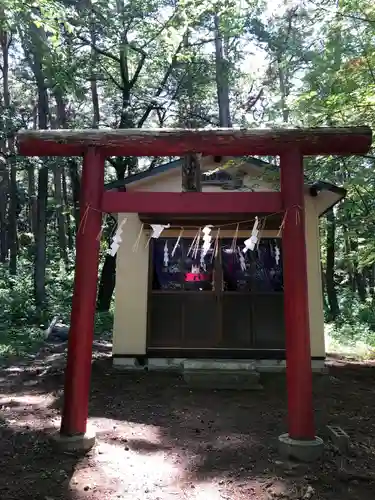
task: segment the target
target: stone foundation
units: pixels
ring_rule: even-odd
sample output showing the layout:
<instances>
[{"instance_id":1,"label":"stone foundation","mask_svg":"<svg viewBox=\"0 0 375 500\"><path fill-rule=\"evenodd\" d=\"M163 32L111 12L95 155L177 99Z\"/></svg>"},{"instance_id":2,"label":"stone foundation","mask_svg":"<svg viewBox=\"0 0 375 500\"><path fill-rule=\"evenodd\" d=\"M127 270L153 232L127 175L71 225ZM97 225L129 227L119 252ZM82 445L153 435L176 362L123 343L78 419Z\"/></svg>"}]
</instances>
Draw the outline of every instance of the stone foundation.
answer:
<instances>
[{"instance_id":1,"label":"stone foundation","mask_svg":"<svg viewBox=\"0 0 375 500\"><path fill-rule=\"evenodd\" d=\"M249 359L245 360L221 360L210 359L204 360L177 358L146 358L139 362L136 357L126 358L116 358L113 359L113 367L125 370L169 370L181 372L193 370L212 369L216 371L230 370L234 371L251 370L261 373L284 372L286 368L286 364L285 360L274 360L270 359L254 360ZM312 360L312 371L316 373L327 373L328 369L325 365L325 360Z\"/></svg>"}]
</instances>

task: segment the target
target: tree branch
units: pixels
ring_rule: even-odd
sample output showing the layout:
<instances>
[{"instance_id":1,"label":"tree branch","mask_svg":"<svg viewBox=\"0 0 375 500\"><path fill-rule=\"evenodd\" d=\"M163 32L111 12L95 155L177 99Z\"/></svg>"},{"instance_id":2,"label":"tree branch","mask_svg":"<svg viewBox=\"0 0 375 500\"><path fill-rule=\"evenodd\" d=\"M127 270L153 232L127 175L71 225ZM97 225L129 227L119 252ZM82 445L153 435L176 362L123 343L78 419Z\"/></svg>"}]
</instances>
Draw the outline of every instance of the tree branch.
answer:
<instances>
[{"instance_id":1,"label":"tree branch","mask_svg":"<svg viewBox=\"0 0 375 500\"><path fill-rule=\"evenodd\" d=\"M161 26L159 30L144 44L143 44L141 48L142 50L144 49L154 41L167 27L169 23L173 20L176 15L176 12L174 12Z\"/></svg>"},{"instance_id":2,"label":"tree branch","mask_svg":"<svg viewBox=\"0 0 375 500\"><path fill-rule=\"evenodd\" d=\"M123 87L121 85L105 67L106 66L101 65L99 61L100 68L104 71L115 86L122 91L123 89Z\"/></svg>"},{"instance_id":3,"label":"tree branch","mask_svg":"<svg viewBox=\"0 0 375 500\"><path fill-rule=\"evenodd\" d=\"M199 114L194 112L188 113L188 115L191 118L195 118L202 121L215 127L219 127L220 125L217 121L215 122L210 119Z\"/></svg>"},{"instance_id":4,"label":"tree branch","mask_svg":"<svg viewBox=\"0 0 375 500\"><path fill-rule=\"evenodd\" d=\"M137 81L142 70L147 57L147 54L141 49L136 48L132 46L131 47L132 49L141 53L141 58L139 61L135 72L129 83L129 85L130 91L133 88Z\"/></svg>"},{"instance_id":5,"label":"tree branch","mask_svg":"<svg viewBox=\"0 0 375 500\"><path fill-rule=\"evenodd\" d=\"M87 45L94 49L97 53L107 57L111 59L119 64L120 62L120 58L110 53L105 50L101 49L89 40L82 36L77 34L77 38L83 42Z\"/></svg>"},{"instance_id":6,"label":"tree branch","mask_svg":"<svg viewBox=\"0 0 375 500\"><path fill-rule=\"evenodd\" d=\"M166 71L162 80L157 90L154 95L154 98L159 97L163 90L172 72L176 65L177 61L177 57L183 45L183 41L181 41L177 48L175 53L169 66ZM148 117L153 110L155 105L154 102L151 102L145 111L138 123L136 128L141 128Z\"/></svg>"},{"instance_id":7,"label":"tree branch","mask_svg":"<svg viewBox=\"0 0 375 500\"><path fill-rule=\"evenodd\" d=\"M116 169L116 161L111 158L112 157L107 157L106 159L111 165L112 166Z\"/></svg>"}]
</instances>

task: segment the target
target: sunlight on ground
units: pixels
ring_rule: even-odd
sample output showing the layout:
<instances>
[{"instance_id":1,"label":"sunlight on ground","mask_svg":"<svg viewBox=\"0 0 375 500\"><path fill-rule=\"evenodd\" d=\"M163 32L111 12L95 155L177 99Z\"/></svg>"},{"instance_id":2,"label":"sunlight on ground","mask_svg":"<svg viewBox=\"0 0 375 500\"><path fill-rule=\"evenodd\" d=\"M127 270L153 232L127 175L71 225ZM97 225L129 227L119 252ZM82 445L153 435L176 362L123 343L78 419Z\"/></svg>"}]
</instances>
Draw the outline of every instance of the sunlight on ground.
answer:
<instances>
[{"instance_id":1,"label":"sunlight on ground","mask_svg":"<svg viewBox=\"0 0 375 500\"><path fill-rule=\"evenodd\" d=\"M16 431L24 429L29 430L46 430L57 429L59 425L59 419L49 416L49 408L55 402L55 398L51 395L41 394L23 394L23 396L17 395L10 397L0 397L0 409L4 411L3 416L4 421L8 427ZM13 418L6 418L6 410L12 410ZM16 412L16 418L14 418L14 412Z\"/></svg>"},{"instance_id":2,"label":"sunlight on ground","mask_svg":"<svg viewBox=\"0 0 375 500\"><path fill-rule=\"evenodd\" d=\"M198 480L194 475L194 468L200 464L201 456L197 453L180 449L178 439L166 442L164 438L164 430L157 426L132 422L102 418L94 418L89 421L97 430L97 445L94 451L95 461L91 466L90 470L78 470L71 479L70 487L78 493L89 481L95 467L95 477L100 477L100 487L110 488L117 493L112 494L111 498L119 498L123 500L148 500L180 498L191 500L222 500L228 498L225 494L225 486L220 473L215 477L210 477L206 480ZM216 446L221 447L234 446L243 441L243 435L232 434L230 443L224 437L216 440ZM256 491L258 484L253 477L254 483L252 490ZM90 489L95 490L97 485L91 484ZM230 485L234 486L235 480Z\"/></svg>"},{"instance_id":3,"label":"sunlight on ground","mask_svg":"<svg viewBox=\"0 0 375 500\"><path fill-rule=\"evenodd\" d=\"M160 429L156 426L124 421L116 421L102 418L90 420L98 431L98 443L96 451L96 457L98 464L106 476L120 482L121 493L136 495L140 493L138 485L142 485L145 494L150 489L168 487L180 478L186 463L176 463L173 451L163 446ZM106 439L106 433L113 431L114 429L116 433L116 442L111 439L109 443Z\"/></svg>"},{"instance_id":4,"label":"sunlight on ground","mask_svg":"<svg viewBox=\"0 0 375 500\"><path fill-rule=\"evenodd\" d=\"M329 330L326 329L325 338L326 352L330 354L334 354L346 357L352 358L360 360L369 359L373 359L375 356L375 352L373 348L365 343L358 340L354 345L347 343L339 342L330 335Z\"/></svg>"}]
</instances>

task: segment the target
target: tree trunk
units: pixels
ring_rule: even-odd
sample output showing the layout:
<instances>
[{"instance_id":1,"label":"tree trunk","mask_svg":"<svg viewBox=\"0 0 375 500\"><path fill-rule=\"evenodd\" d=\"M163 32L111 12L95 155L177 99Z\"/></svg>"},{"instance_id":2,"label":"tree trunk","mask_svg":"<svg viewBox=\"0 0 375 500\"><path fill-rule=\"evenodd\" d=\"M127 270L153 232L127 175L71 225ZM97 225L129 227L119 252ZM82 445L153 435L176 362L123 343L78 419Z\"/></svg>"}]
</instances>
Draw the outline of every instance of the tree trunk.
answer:
<instances>
[{"instance_id":1,"label":"tree trunk","mask_svg":"<svg viewBox=\"0 0 375 500\"><path fill-rule=\"evenodd\" d=\"M74 247L74 242L71 225L69 210L68 211L69 204L68 191L66 179L65 167L63 167L62 170L62 183L63 197L63 201L65 209L65 217L66 231L68 239L68 246L71 251Z\"/></svg>"},{"instance_id":2,"label":"tree trunk","mask_svg":"<svg viewBox=\"0 0 375 500\"><path fill-rule=\"evenodd\" d=\"M289 119L289 110L287 106L287 99L289 95L288 86L286 80L286 76L284 71L282 67L282 63L281 58L278 58L277 64L279 81L280 95L280 102L282 114L283 123L288 123Z\"/></svg>"},{"instance_id":3,"label":"tree trunk","mask_svg":"<svg viewBox=\"0 0 375 500\"><path fill-rule=\"evenodd\" d=\"M63 212L63 202L61 178L62 176L62 169L60 165L56 164L53 171L54 179L55 198L56 208L56 220L57 224L58 236L60 255L67 269L68 263L68 258L66 241L65 226L65 222ZM59 158L57 161L61 161Z\"/></svg>"},{"instance_id":4,"label":"tree trunk","mask_svg":"<svg viewBox=\"0 0 375 500\"><path fill-rule=\"evenodd\" d=\"M6 218L7 206L7 196L9 181L5 158L0 157L0 262L5 263L7 259L8 254L7 235Z\"/></svg>"},{"instance_id":5,"label":"tree trunk","mask_svg":"<svg viewBox=\"0 0 375 500\"><path fill-rule=\"evenodd\" d=\"M68 167L70 180L71 184L73 203L73 212L75 220L76 227L76 231L78 230L80 218L80 209L79 205L80 193L80 176L78 170L78 165L76 160L72 159L68 159Z\"/></svg>"},{"instance_id":6,"label":"tree trunk","mask_svg":"<svg viewBox=\"0 0 375 500\"><path fill-rule=\"evenodd\" d=\"M6 243L10 252L9 268L10 274L15 275L17 272L17 255L18 251L17 232L17 217L16 213L17 207L17 184L15 158L15 151L14 134L12 130L11 109L9 86L9 49L10 45L9 34L5 30L0 28L0 40L2 56L3 93L4 107L6 112L5 129L7 137L5 141L6 151L9 155L8 159L9 169L10 199L8 217L8 237ZM0 12L0 22L5 21L5 15L3 9Z\"/></svg>"},{"instance_id":7,"label":"tree trunk","mask_svg":"<svg viewBox=\"0 0 375 500\"><path fill-rule=\"evenodd\" d=\"M37 216L36 242L35 265L35 298L37 307L40 313L45 302L46 294L45 285L46 287L46 237L47 223L46 214L48 203L48 187L49 175L48 166L45 162L38 172ZM35 62L34 67L38 93L38 119L39 129L48 129L48 120L49 110L48 97L40 54L37 54L39 48L37 43L33 49L37 52L34 54Z\"/></svg>"},{"instance_id":8,"label":"tree trunk","mask_svg":"<svg viewBox=\"0 0 375 500\"><path fill-rule=\"evenodd\" d=\"M351 242L349 236L348 229L346 225L342 225L343 231L344 240L345 246L344 244L345 252L345 260L347 267L346 271L348 275L349 281L349 285L352 292L355 293L356 289L356 285L354 271L354 267L351 255Z\"/></svg>"},{"instance_id":9,"label":"tree trunk","mask_svg":"<svg viewBox=\"0 0 375 500\"><path fill-rule=\"evenodd\" d=\"M15 159L15 155L14 138L10 138L9 141L10 146L9 148L11 156L10 157L10 193L9 216L9 223L8 227L9 239L9 249L10 253L9 268L11 275L16 275L17 273L18 240L17 227L17 216L18 194Z\"/></svg>"},{"instance_id":10,"label":"tree trunk","mask_svg":"<svg viewBox=\"0 0 375 500\"><path fill-rule=\"evenodd\" d=\"M116 256L113 257L107 253L104 263L99 284L97 306L97 310L101 312L107 312L110 308L113 292L115 287L116 267Z\"/></svg>"},{"instance_id":11,"label":"tree trunk","mask_svg":"<svg viewBox=\"0 0 375 500\"><path fill-rule=\"evenodd\" d=\"M336 225L335 216L332 209L327 212L327 227L326 244L327 248L326 261L326 281L327 297L329 308L329 319L332 321L336 320L339 314L339 306L338 302L334 276L335 274L335 241Z\"/></svg>"},{"instance_id":12,"label":"tree trunk","mask_svg":"<svg viewBox=\"0 0 375 500\"><path fill-rule=\"evenodd\" d=\"M46 221L46 215L48 195L48 166L44 166L39 169L38 176L37 212L36 246L35 259L35 298L37 306L40 311L45 301L46 296L45 293L46 259L46 230L47 226Z\"/></svg>"},{"instance_id":13,"label":"tree trunk","mask_svg":"<svg viewBox=\"0 0 375 500\"><path fill-rule=\"evenodd\" d=\"M9 178L6 159L0 154L0 263L5 263L8 255L7 236L7 221L6 221L8 201ZM5 122L3 118L5 114L3 111L4 107L1 98L1 93L0 95L0 130L5 130ZM5 137L0 137L0 151L2 152L6 151L6 146Z\"/></svg>"},{"instance_id":14,"label":"tree trunk","mask_svg":"<svg viewBox=\"0 0 375 500\"><path fill-rule=\"evenodd\" d=\"M375 293L375 264L372 264L368 271L369 273L369 290L370 294L374 299Z\"/></svg>"},{"instance_id":15,"label":"tree trunk","mask_svg":"<svg viewBox=\"0 0 375 500\"><path fill-rule=\"evenodd\" d=\"M351 253L354 256L352 260L353 268L353 273L355 289L361 302L365 302L367 296L366 285L366 281L363 272L359 271L358 266L358 260L357 256L358 248L358 242L354 239L348 238L350 247Z\"/></svg>"},{"instance_id":16,"label":"tree trunk","mask_svg":"<svg viewBox=\"0 0 375 500\"><path fill-rule=\"evenodd\" d=\"M365 277L363 273L357 270L355 273L355 277L357 288L358 295L361 302L365 302L366 300L367 294L366 285L366 281Z\"/></svg>"},{"instance_id":17,"label":"tree trunk","mask_svg":"<svg viewBox=\"0 0 375 500\"><path fill-rule=\"evenodd\" d=\"M28 185L29 212L29 221L30 229L34 236L34 242L35 240L36 231L37 225L37 208L36 204L35 181L35 175L34 166L29 162L27 171Z\"/></svg>"},{"instance_id":18,"label":"tree trunk","mask_svg":"<svg viewBox=\"0 0 375 500\"><path fill-rule=\"evenodd\" d=\"M231 115L230 112L229 89L229 66L228 61L225 57L224 42L220 27L220 18L218 14L214 14L215 47L215 54L216 76L217 94L219 113L219 123L221 127L232 127Z\"/></svg>"},{"instance_id":19,"label":"tree trunk","mask_svg":"<svg viewBox=\"0 0 375 500\"><path fill-rule=\"evenodd\" d=\"M119 18L122 22L123 28L121 35L120 50L119 49L120 59L119 70L120 70L122 89L122 105L119 129L134 128L135 124L130 105L131 89L129 72L128 51L128 46L125 9L124 1L122 0L117 2L117 9ZM97 306L98 311L104 312L109 310L115 286L116 272L116 257L106 254L100 278L98 291ZM117 180L123 179L133 171L137 165L137 159L133 157L117 157L114 165L116 172ZM96 95L92 93L94 116L95 121L96 104L95 99Z\"/></svg>"},{"instance_id":20,"label":"tree trunk","mask_svg":"<svg viewBox=\"0 0 375 500\"><path fill-rule=\"evenodd\" d=\"M325 310L328 309L327 299L326 288L326 281L325 272L322 263L321 264L321 283L322 289L323 305Z\"/></svg>"},{"instance_id":21,"label":"tree trunk","mask_svg":"<svg viewBox=\"0 0 375 500\"><path fill-rule=\"evenodd\" d=\"M98 54L94 47L96 47L97 41L97 29L95 21L95 16L92 10L91 0L88 1L88 6L91 10L90 17L90 36L91 40L90 65L90 76L91 98L93 109L92 129L99 128L100 116L99 100L97 86L97 76L96 72L98 65Z\"/></svg>"}]
</instances>

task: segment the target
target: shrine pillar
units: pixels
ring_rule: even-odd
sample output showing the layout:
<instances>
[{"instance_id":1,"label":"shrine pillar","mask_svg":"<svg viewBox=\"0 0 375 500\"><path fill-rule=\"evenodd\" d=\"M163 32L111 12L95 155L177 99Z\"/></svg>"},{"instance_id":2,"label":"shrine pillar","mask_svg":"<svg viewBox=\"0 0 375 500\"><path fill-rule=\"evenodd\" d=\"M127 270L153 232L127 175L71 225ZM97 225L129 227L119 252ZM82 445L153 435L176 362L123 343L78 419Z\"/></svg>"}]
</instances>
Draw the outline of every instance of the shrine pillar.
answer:
<instances>
[{"instance_id":1,"label":"shrine pillar","mask_svg":"<svg viewBox=\"0 0 375 500\"><path fill-rule=\"evenodd\" d=\"M92 354L92 348L97 290L100 236L102 216L101 209L101 200L104 189L104 165L105 159L96 148L89 147L84 155L81 185L80 208L80 223L76 239L76 258L74 288L68 346L67 366L65 376L64 403L60 434L56 439L59 444L67 449L88 449L92 447L95 441L95 434L87 432L86 426L88 415Z\"/></svg>"},{"instance_id":2,"label":"shrine pillar","mask_svg":"<svg viewBox=\"0 0 375 500\"><path fill-rule=\"evenodd\" d=\"M281 194L283 202L284 214L284 223L282 239L283 257L284 292L284 309L286 340L286 371L288 402L288 433L279 437L280 450L284 455L303 460L309 460L314 459L321 454L323 442L315 436L312 390L312 377L309 324L307 266L305 233L304 188L303 157L297 146L280 155Z\"/></svg>"}]
</instances>

